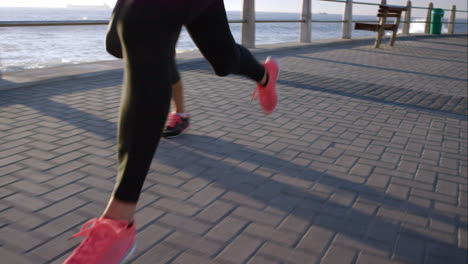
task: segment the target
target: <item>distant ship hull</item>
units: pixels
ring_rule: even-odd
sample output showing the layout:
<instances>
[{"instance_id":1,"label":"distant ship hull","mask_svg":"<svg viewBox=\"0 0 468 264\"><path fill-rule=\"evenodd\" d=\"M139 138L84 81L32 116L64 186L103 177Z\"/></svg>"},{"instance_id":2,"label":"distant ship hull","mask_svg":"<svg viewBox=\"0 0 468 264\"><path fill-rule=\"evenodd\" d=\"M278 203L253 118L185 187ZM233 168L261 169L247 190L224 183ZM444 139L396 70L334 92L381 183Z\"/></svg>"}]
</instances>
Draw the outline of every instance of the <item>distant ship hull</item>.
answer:
<instances>
[{"instance_id":1,"label":"distant ship hull","mask_svg":"<svg viewBox=\"0 0 468 264\"><path fill-rule=\"evenodd\" d=\"M103 5L79 5L71 4L67 4L67 8L108 8L106 9L111 8L110 6L104 3Z\"/></svg>"}]
</instances>

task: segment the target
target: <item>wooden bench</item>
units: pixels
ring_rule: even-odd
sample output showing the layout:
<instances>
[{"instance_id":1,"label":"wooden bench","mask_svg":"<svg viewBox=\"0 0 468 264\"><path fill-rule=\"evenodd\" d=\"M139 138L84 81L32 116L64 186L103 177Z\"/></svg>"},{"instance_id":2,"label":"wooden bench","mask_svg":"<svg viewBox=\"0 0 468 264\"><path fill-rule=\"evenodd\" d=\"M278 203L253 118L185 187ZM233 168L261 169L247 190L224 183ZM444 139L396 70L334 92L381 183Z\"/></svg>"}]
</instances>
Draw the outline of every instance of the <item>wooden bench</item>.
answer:
<instances>
[{"instance_id":1,"label":"wooden bench","mask_svg":"<svg viewBox=\"0 0 468 264\"><path fill-rule=\"evenodd\" d=\"M377 35L375 43L374 48L380 48L381 41L385 31L394 31L391 37L390 46L394 46L396 36L401 19L401 15L403 11L407 11L407 7L402 6L380 5L377 17L379 17L379 21L378 24L374 23L355 23L355 30L364 30L377 32ZM389 17L396 18L394 23L387 23L387 18L391 18Z\"/></svg>"}]
</instances>

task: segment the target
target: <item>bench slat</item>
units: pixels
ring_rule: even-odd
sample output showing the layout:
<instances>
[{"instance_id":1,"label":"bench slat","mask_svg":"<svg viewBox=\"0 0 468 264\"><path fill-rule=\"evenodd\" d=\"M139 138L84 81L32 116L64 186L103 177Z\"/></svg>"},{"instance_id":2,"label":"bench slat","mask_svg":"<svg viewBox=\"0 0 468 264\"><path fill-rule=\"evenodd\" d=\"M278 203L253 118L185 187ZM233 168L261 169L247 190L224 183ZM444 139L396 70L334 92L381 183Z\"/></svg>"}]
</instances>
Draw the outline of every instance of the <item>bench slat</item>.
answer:
<instances>
[{"instance_id":1,"label":"bench slat","mask_svg":"<svg viewBox=\"0 0 468 264\"><path fill-rule=\"evenodd\" d=\"M380 14L380 13L376 16L381 17L399 17L402 15L400 14L390 14L384 15L386 14Z\"/></svg>"},{"instance_id":2,"label":"bench slat","mask_svg":"<svg viewBox=\"0 0 468 264\"><path fill-rule=\"evenodd\" d=\"M403 13L401 12L391 12L379 11L378 14L382 14L393 15L400 15Z\"/></svg>"},{"instance_id":3,"label":"bench slat","mask_svg":"<svg viewBox=\"0 0 468 264\"><path fill-rule=\"evenodd\" d=\"M407 7L402 6L398 6L380 5L380 8L376 16L380 18L378 23L355 23L355 30L364 30L378 32L375 43L374 48L378 48L380 46L382 38L384 35L384 31L393 31L390 42L390 46L394 46L395 41L399 23L400 23L402 12L408 10ZM396 18L393 24L387 24L387 18Z\"/></svg>"},{"instance_id":4,"label":"bench slat","mask_svg":"<svg viewBox=\"0 0 468 264\"><path fill-rule=\"evenodd\" d=\"M380 10L386 10L390 12L398 12L407 11L407 7L403 6L397 6L385 5L381 5L379 6Z\"/></svg>"},{"instance_id":5,"label":"bench slat","mask_svg":"<svg viewBox=\"0 0 468 264\"><path fill-rule=\"evenodd\" d=\"M355 29L358 30L365 30L378 32L380 26L379 24L361 23L356 23L355 25ZM385 24L384 26L384 30L395 30L395 29L397 25L393 24Z\"/></svg>"}]
</instances>

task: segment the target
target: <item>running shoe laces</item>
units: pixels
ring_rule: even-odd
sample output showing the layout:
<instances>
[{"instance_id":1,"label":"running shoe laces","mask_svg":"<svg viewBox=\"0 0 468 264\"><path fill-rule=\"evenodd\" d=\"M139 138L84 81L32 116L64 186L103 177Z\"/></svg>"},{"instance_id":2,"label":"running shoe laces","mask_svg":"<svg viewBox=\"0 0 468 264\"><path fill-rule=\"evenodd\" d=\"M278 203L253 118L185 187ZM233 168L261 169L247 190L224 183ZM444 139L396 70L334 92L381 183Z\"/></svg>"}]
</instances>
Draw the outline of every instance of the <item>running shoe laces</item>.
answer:
<instances>
[{"instance_id":1,"label":"running shoe laces","mask_svg":"<svg viewBox=\"0 0 468 264\"><path fill-rule=\"evenodd\" d=\"M264 67L268 77L266 84L264 85L265 86L258 84L251 97L251 101L258 98L260 105L262 109L266 114L270 114L276 107L278 98L277 99L276 83L279 71L279 67L277 62L272 58L268 57L264 63Z\"/></svg>"},{"instance_id":2,"label":"running shoe laces","mask_svg":"<svg viewBox=\"0 0 468 264\"><path fill-rule=\"evenodd\" d=\"M167 127L174 127L178 124L176 123L180 123L182 122L181 118L183 118L177 114L173 113L172 113L167 117L169 118Z\"/></svg>"},{"instance_id":3,"label":"running shoe laces","mask_svg":"<svg viewBox=\"0 0 468 264\"><path fill-rule=\"evenodd\" d=\"M257 99L257 93L260 88L260 87L261 86L257 85L253 92L253 93L251 97L251 101L249 102L253 102L252 101Z\"/></svg>"},{"instance_id":4,"label":"running shoe laces","mask_svg":"<svg viewBox=\"0 0 468 264\"><path fill-rule=\"evenodd\" d=\"M86 237L74 252L73 256L65 263L68 264L97 263L103 252L112 244L122 231L128 227L128 224L121 223L114 221L101 218L95 218L88 221L81 227L80 231L71 237L69 238L71 239L82 236Z\"/></svg>"}]
</instances>

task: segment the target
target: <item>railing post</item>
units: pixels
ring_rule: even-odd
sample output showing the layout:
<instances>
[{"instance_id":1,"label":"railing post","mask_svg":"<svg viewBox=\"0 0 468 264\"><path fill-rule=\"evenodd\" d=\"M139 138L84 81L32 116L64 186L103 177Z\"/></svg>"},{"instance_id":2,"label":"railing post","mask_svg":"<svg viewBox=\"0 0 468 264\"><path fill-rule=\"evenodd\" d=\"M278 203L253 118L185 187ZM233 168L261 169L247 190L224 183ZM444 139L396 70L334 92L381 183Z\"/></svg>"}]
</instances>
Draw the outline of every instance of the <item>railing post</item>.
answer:
<instances>
[{"instance_id":1,"label":"railing post","mask_svg":"<svg viewBox=\"0 0 468 264\"><path fill-rule=\"evenodd\" d=\"M449 21L448 30L448 34L454 34L455 21L456 15L456 5L453 5L452 8L450 17Z\"/></svg>"},{"instance_id":2,"label":"railing post","mask_svg":"<svg viewBox=\"0 0 468 264\"><path fill-rule=\"evenodd\" d=\"M351 39L352 25L352 7L353 5L352 0L346 0L346 2L344 14L344 21L342 31L342 38L345 39Z\"/></svg>"},{"instance_id":3,"label":"railing post","mask_svg":"<svg viewBox=\"0 0 468 264\"><path fill-rule=\"evenodd\" d=\"M381 5L387 5L387 1L385 0L381 0Z\"/></svg>"},{"instance_id":4,"label":"railing post","mask_svg":"<svg viewBox=\"0 0 468 264\"><path fill-rule=\"evenodd\" d=\"M243 8L242 19L244 22L242 25L242 32L241 39L242 45L248 48L255 48L255 19L256 21L255 14L255 0L244 0L243 4Z\"/></svg>"},{"instance_id":5,"label":"railing post","mask_svg":"<svg viewBox=\"0 0 468 264\"><path fill-rule=\"evenodd\" d=\"M411 1L408 0L407 3L407 10L405 14L405 23L403 25L403 34L405 35L409 35L410 33L411 15Z\"/></svg>"},{"instance_id":6,"label":"railing post","mask_svg":"<svg viewBox=\"0 0 468 264\"><path fill-rule=\"evenodd\" d=\"M430 30L431 16L433 8L433 4L434 3L430 2L428 8L428 10L426 18L425 30L425 34L429 34Z\"/></svg>"},{"instance_id":7,"label":"railing post","mask_svg":"<svg viewBox=\"0 0 468 264\"><path fill-rule=\"evenodd\" d=\"M311 0L303 0L302 14L301 19L304 21L301 23L300 36L300 42L310 43L311 42L311 38L312 24L311 25L312 17L312 13Z\"/></svg>"}]
</instances>

